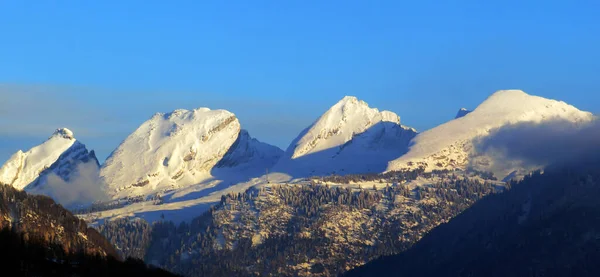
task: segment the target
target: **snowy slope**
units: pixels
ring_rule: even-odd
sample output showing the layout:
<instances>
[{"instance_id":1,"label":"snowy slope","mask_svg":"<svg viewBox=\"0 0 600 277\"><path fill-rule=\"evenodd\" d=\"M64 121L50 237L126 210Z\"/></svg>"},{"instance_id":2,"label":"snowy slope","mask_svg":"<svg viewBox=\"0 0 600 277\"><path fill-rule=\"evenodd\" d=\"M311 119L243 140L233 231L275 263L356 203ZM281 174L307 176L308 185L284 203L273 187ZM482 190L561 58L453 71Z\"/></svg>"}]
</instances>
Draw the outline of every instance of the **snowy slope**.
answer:
<instances>
[{"instance_id":1,"label":"snowy slope","mask_svg":"<svg viewBox=\"0 0 600 277\"><path fill-rule=\"evenodd\" d=\"M230 191L241 184L263 181L266 172L274 166L283 154L283 150L277 147L261 142L256 139L251 137L247 131L242 129L236 141L230 148L226 155L217 163L210 173L212 178L202 183L179 190L169 199L176 202L179 195L184 197L179 199L189 199L197 197L203 197L210 194L219 195Z\"/></svg>"},{"instance_id":2,"label":"snowy slope","mask_svg":"<svg viewBox=\"0 0 600 277\"><path fill-rule=\"evenodd\" d=\"M469 156L474 154L473 140L489 134L490 130L503 126L520 122L530 122L537 123L548 120L559 119L566 120L577 124L591 121L594 117L591 113L581 111L572 106L562 102L529 95L519 90L502 90L493 94L473 111L463 116L422 133L415 137L411 143L410 150L403 156L389 163L388 170L397 170L405 168L412 168L423 166L428 170L462 168L466 167L469 162Z\"/></svg>"},{"instance_id":3,"label":"snowy slope","mask_svg":"<svg viewBox=\"0 0 600 277\"><path fill-rule=\"evenodd\" d=\"M251 137L247 131L242 129L233 145L232 144L227 153L215 166L215 168L225 169L226 168L232 168L238 170L249 167L265 169L273 166L275 162L277 162L284 152L277 147L261 142L256 139Z\"/></svg>"},{"instance_id":4,"label":"snowy slope","mask_svg":"<svg viewBox=\"0 0 600 277\"><path fill-rule=\"evenodd\" d=\"M84 144L77 141L73 136L73 132L65 128L57 129L48 140L26 152L20 150L11 157L0 169L0 183L8 184L18 189L26 189L30 190L43 185L48 174L53 173L67 182L78 163L92 161L98 163L93 151L89 153Z\"/></svg>"},{"instance_id":5,"label":"snowy slope","mask_svg":"<svg viewBox=\"0 0 600 277\"><path fill-rule=\"evenodd\" d=\"M296 177L319 175L379 172L385 170L387 162L398 157L407 151L408 142L416 135L416 130L401 125L399 116L389 111L380 111L374 108L370 108L366 102L358 100L356 97L346 96L327 111L314 123L306 129L293 141L280 161L273 169L274 172L281 172Z\"/></svg>"},{"instance_id":6,"label":"snowy slope","mask_svg":"<svg viewBox=\"0 0 600 277\"><path fill-rule=\"evenodd\" d=\"M223 110L211 110L206 107L193 110L178 110L166 114L158 113L140 126L137 130L124 140L121 144L111 155L101 169L101 175L108 184L107 192L117 198L141 195L149 195L154 193L183 188L214 178L211 174L214 168L231 168L249 164L272 165L281 154L281 150L254 140L246 132L241 130L239 122L233 113Z\"/></svg>"}]
</instances>

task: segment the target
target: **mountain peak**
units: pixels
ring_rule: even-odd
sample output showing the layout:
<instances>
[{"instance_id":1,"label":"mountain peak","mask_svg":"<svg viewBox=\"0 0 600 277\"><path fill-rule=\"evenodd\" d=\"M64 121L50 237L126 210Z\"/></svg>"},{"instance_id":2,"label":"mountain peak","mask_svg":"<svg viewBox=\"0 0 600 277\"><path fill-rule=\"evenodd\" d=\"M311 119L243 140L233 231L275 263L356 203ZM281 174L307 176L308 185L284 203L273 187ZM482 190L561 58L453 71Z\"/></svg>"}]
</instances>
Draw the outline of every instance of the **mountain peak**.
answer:
<instances>
[{"instance_id":1,"label":"mountain peak","mask_svg":"<svg viewBox=\"0 0 600 277\"><path fill-rule=\"evenodd\" d=\"M367 103L352 96L346 96L330 108L311 125L301 133L290 145L281 161L272 169L275 171L291 173L295 176L329 174L335 172L344 174L353 173L382 171L389 160L397 157L404 153L409 141L416 134L415 130L400 125L400 116L390 111L379 111L378 109L369 107ZM356 160L362 161L358 164Z\"/></svg>"},{"instance_id":2,"label":"mountain peak","mask_svg":"<svg viewBox=\"0 0 600 277\"><path fill-rule=\"evenodd\" d=\"M127 137L111 155L102 167L100 175L106 180L111 196L119 198L137 195L148 195L174 189L187 188L208 180L220 180L236 178L244 178L257 172L263 174L266 167L272 166L282 153L282 150L252 138L246 131L242 130L238 118L232 113L225 110L212 110L204 107L191 110L178 109L164 114L158 113Z\"/></svg>"},{"instance_id":3,"label":"mountain peak","mask_svg":"<svg viewBox=\"0 0 600 277\"><path fill-rule=\"evenodd\" d=\"M393 123L400 124L400 116L399 116L395 113L390 111L384 110L385 111L381 111L382 121L387 122L391 122Z\"/></svg>"},{"instance_id":4,"label":"mountain peak","mask_svg":"<svg viewBox=\"0 0 600 277\"><path fill-rule=\"evenodd\" d=\"M455 119L457 119L463 117L471 112L471 111L465 108L460 108L455 117Z\"/></svg>"},{"instance_id":5,"label":"mountain peak","mask_svg":"<svg viewBox=\"0 0 600 277\"><path fill-rule=\"evenodd\" d=\"M514 97L531 96L522 90L516 89L509 89L507 90L499 90L495 92L490 96L493 97Z\"/></svg>"},{"instance_id":6,"label":"mountain peak","mask_svg":"<svg viewBox=\"0 0 600 277\"><path fill-rule=\"evenodd\" d=\"M517 109L521 110L524 109L531 108L532 104L549 101L551 99L548 99L541 97L530 95L521 90L499 90L490 95L487 99L478 106L477 109L487 108L491 108L496 107L496 109L504 108L513 109Z\"/></svg>"},{"instance_id":7,"label":"mountain peak","mask_svg":"<svg viewBox=\"0 0 600 277\"><path fill-rule=\"evenodd\" d=\"M337 102L340 103L344 103L351 102L355 103L359 102L358 98L354 96L345 96L339 101Z\"/></svg>"},{"instance_id":8,"label":"mountain peak","mask_svg":"<svg viewBox=\"0 0 600 277\"><path fill-rule=\"evenodd\" d=\"M365 101L360 100L356 97L352 96L345 96L339 101L329 109L327 113L340 113L343 115L347 115L352 113L359 112L366 109L371 109ZM376 109L373 110L377 111Z\"/></svg>"},{"instance_id":9,"label":"mountain peak","mask_svg":"<svg viewBox=\"0 0 600 277\"><path fill-rule=\"evenodd\" d=\"M520 90L501 90L494 93L476 108L471 114L476 114L478 118L487 117L491 120L502 118L506 119L511 122L524 121L529 121L538 122L543 119L560 118L577 121L587 121L593 117L591 113L580 111L575 107L564 102L528 94Z\"/></svg>"},{"instance_id":10,"label":"mountain peak","mask_svg":"<svg viewBox=\"0 0 600 277\"><path fill-rule=\"evenodd\" d=\"M72 131L66 128L58 128L50 138L41 144L34 147L25 152L20 150L10 157L5 164L0 167L0 183L6 183L18 189L29 189L45 183L45 178L51 173L55 174L66 181L79 163L86 163L92 159L98 165L98 162L94 154L90 155L88 151L84 145L75 139Z\"/></svg>"},{"instance_id":11,"label":"mountain peak","mask_svg":"<svg viewBox=\"0 0 600 277\"><path fill-rule=\"evenodd\" d=\"M182 121L180 120L193 120L203 118L205 117L207 113L231 113L224 110L214 110L214 111L209 108L205 107L201 107L192 110L182 109L177 109L170 112L164 113L161 112L155 113L152 119L157 120Z\"/></svg>"},{"instance_id":12,"label":"mountain peak","mask_svg":"<svg viewBox=\"0 0 600 277\"><path fill-rule=\"evenodd\" d=\"M60 129L56 129L54 133L52 134L51 138L55 137L59 137L71 140L75 139L74 138L74 133L70 130L66 128L58 128Z\"/></svg>"},{"instance_id":13,"label":"mountain peak","mask_svg":"<svg viewBox=\"0 0 600 277\"><path fill-rule=\"evenodd\" d=\"M240 131L240 123L233 113L225 110L212 110L208 108L199 108L192 110L178 109L168 113L157 113L149 120L144 123L121 143L106 161L101 171L101 175L107 182L113 195L122 190L144 194L194 184L207 177L210 170L227 151L237 138Z\"/></svg>"},{"instance_id":14,"label":"mountain peak","mask_svg":"<svg viewBox=\"0 0 600 277\"><path fill-rule=\"evenodd\" d=\"M494 93L475 109L458 120L452 120L418 135L411 143L411 148L405 155L390 163L388 170L397 170L406 168L425 167L426 170L464 168L468 165L476 151L473 146L473 140L490 135L491 130L512 124L521 123L538 123L558 119L576 124L592 121L594 117L591 113L582 111L564 102L531 95L519 90L501 90Z\"/></svg>"},{"instance_id":15,"label":"mountain peak","mask_svg":"<svg viewBox=\"0 0 600 277\"><path fill-rule=\"evenodd\" d=\"M296 142L293 158L319 151L338 145L343 144L348 141L356 134L364 132L369 127L383 118L378 109L370 108L366 102L358 100L355 96L346 96L330 108L310 127L306 134L300 136ZM388 112L387 117L392 117Z\"/></svg>"}]
</instances>

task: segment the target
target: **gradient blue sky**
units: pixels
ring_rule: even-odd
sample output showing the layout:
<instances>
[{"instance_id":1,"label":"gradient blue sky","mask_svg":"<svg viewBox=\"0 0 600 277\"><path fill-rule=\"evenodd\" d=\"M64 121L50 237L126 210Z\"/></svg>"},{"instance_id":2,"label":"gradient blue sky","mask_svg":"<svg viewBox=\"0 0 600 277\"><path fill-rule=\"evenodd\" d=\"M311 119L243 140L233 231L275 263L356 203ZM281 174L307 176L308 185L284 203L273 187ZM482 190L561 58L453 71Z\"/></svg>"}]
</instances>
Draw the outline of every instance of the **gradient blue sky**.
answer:
<instances>
[{"instance_id":1,"label":"gradient blue sky","mask_svg":"<svg viewBox=\"0 0 600 277\"><path fill-rule=\"evenodd\" d=\"M498 89L519 88L531 94L562 100L595 113L600 112L600 4L596 1L322 1L129 1L0 1L0 163L18 149L26 149L43 141L58 127L65 126L74 130L77 137L97 152L101 161L132 131L155 112L204 106L227 109L237 114L243 125L255 137L283 148L305 127L344 95L354 95L380 109L392 110L400 115L404 124L423 130L451 119L460 107L472 108Z\"/></svg>"}]
</instances>

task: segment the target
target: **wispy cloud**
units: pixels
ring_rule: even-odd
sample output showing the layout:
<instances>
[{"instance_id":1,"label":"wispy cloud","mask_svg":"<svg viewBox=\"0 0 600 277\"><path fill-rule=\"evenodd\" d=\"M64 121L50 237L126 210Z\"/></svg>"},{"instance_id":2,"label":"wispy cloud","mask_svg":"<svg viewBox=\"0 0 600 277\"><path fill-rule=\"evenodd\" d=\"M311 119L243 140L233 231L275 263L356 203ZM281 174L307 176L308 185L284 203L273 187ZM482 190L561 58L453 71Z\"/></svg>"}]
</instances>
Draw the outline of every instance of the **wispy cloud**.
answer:
<instances>
[{"instance_id":1,"label":"wispy cloud","mask_svg":"<svg viewBox=\"0 0 600 277\"><path fill-rule=\"evenodd\" d=\"M63 180L62 178L52 173L47 177L47 181L42 189L32 191L32 193L38 193L50 196L56 201L64 206L81 205L89 204L97 201L101 202L109 199L105 191L106 185L99 175L99 169L95 162L79 163L68 181Z\"/></svg>"},{"instance_id":2,"label":"wispy cloud","mask_svg":"<svg viewBox=\"0 0 600 277\"><path fill-rule=\"evenodd\" d=\"M490 135L477 141L476 145L478 152L493 156L495 160L502 161L519 160L526 164L537 165L548 165L571 162L575 162L591 158L600 158L600 119L586 124L576 124L563 120L554 120L543 123L523 123L506 126L492 131Z\"/></svg>"}]
</instances>

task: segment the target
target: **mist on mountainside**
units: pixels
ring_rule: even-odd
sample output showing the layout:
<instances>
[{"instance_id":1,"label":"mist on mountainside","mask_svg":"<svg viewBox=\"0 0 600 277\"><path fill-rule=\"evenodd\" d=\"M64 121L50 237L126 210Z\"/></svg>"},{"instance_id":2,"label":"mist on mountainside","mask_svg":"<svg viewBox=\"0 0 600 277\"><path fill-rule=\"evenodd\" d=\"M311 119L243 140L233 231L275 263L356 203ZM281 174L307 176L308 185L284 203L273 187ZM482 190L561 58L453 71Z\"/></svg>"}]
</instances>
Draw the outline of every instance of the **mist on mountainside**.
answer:
<instances>
[{"instance_id":1,"label":"mist on mountainside","mask_svg":"<svg viewBox=\"0 0 600 277\"><path fill-rule=\"evenodd\" d=\"M523 168L535 169L550 165L578 162L592 158L600 152L600 121L596 119L588 123L575 124L561 119L557 119L540 123L526 122L507 125L490 131L490 135L476 139L474 145L478 154L489 157L494 161L494 170L498 171L516 164Z\"/></svg>"},{"instance_id":2,"label":"mist on mountainside","mask_svg":"<svg viewBox=\"0 0 600 277\"><path fill-rule=\"evenodd\" d=\"M542 170L527 174L522 181L511 181L508 190L485 197L446 223L435 228L407 251L394 255L381 257L343 275L351 277L376 276L421 276L598 276L600 269L598 265L600 241L600 226L597 220L600 216L600 151L594 142L574 147L573 153L562 154L569 151L556 151L550 155L537 152L550 149L551 144L540 143L541 147L522 152L510 158L528 158L536 162L553 162ZM554 139L548 139L547 143L555 142L559 143L576 142L560 132ZM589 125L583 132L591 135L596 125ZM553 130L539 135L550 135Z\"/></svg>"},{"instance_id":3,"label":"mist on mountainside","mask_svg":"<svg viewBox=\"0 0 600 277\"><path fill-rule=\"evenodd\" d=\"M110 200L105 191L106 185L104 181L99 175L99 166L94 162L88 162L78 164L68 180L65 180L53 172L48 174L46 182L42 188L31 190L31 193L48 195L56 201L66 207L72 207L76 205L84 205L96 202L100 202Z\"/></svg>"}]
</instances>

